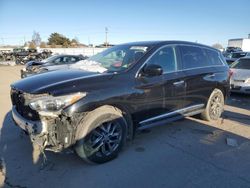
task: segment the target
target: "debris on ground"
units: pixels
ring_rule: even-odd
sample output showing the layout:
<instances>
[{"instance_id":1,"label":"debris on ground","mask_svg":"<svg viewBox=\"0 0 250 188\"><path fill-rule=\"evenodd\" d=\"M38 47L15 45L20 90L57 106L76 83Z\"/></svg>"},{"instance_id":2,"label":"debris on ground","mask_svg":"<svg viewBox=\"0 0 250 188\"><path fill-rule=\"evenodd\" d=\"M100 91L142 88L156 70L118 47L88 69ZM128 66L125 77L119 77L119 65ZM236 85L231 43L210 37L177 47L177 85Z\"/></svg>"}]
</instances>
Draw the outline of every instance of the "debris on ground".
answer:
<instances>
[{"instance_id":1,"label":"debris on ground","mask_svg":"<svg viewBox=\"0 0 250 188\"><path fill-rule=\"evenodd\" d=\"M234 147L238 147L238 144L236 139L230 138L226 138L226 141L227 145Z\"/></svg>"},{"instance_id":2,"label":"debris on ground","mask_svg":"<svg viewBox=\"0 0 250 188\"><path fill-rule=\"evenodd\" d=\"M143 147L138 147L134 150L137 152L144 152L145 150L145 148Z\"/></svg>"}]
</instances>

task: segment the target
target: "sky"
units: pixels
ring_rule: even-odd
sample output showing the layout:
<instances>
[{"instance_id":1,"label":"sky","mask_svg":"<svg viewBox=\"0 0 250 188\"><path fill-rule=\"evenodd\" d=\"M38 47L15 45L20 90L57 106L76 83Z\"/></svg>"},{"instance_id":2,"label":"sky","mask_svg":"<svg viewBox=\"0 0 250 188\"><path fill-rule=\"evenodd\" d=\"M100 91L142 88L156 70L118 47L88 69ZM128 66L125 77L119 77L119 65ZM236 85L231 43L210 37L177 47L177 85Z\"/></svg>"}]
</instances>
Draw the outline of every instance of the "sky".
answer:
<instances>
[{"instance_id":1,"label":"sky","mask_svg":"<svg viewBox=\"0 0 250 188\"><path fill-rule=\"evenodd\" d=\"M88 44L102 44L105 40L105 27L108 27L108 43L117 44L136 41L159 40L182 40L202 43L209 45L219 43L226 47L228 39L237 38L247 38L250 31L250 0L151 0L128 0L124 1L114 0L70 0L66 1L52 0L0 0L0 45L13 44L21 45L26 41L30 41L34 31L39 32L43 41L46 41L51 33L56 32L62 34L71 39L77 37L81 43Z\"/></svg>"}]
</instances>

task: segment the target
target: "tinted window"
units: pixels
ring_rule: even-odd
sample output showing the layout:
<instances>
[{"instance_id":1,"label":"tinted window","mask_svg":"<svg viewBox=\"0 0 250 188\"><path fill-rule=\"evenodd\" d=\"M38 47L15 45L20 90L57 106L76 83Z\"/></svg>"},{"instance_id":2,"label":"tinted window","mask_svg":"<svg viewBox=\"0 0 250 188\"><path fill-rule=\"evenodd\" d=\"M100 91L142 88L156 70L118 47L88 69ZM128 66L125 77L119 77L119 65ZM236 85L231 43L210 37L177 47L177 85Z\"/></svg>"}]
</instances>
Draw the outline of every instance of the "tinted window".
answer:
<instances>
[{"instance_id":1,"label":"tinted window","mask_svg":"<svg viewBox=\"0 0 250 188\"><path fill-rule=\"evenodd\" d=\"M209 62L207 60L206 54L203 48L196 47L190 46L180 46L181 55L183 64L183 68L186 69L201 67L205 66L209 66Z\"/></svg>"},{"instance_id":2,"label":"tinted window","mask_svg":"<svg viewBox=\"0 0 250 188\"><path fill-rule=\"evenodd\" d=\"M240 59L238 60L231 65L231 68L240 69L249 69L250 71L250 59Z\"/></svg>"},{"instance_id":3,"label":"tinted window","mask_svg":"<svg viewBox=\"0 0 250 188\"><path fill-rule=\"evenodd\" d=\"M208 61L210 65L223 65L223 63L220 57L220 53L214 50L204 49L207 55Z\"/></svg>"},{"instance_id":4,"label":"tinted window","mask_svg":"<svg viewBox=\"0 0 250 188\"><path fill-rule=\"evenodd\" d=\"M78 60L74 57L70 56L63 56L65 57L60 57L54 60L53 62L56 64L66 64L75 62Z\"/></svg>"},{"instance_id":5,"label":"tinted window","mask_svg":"<svg viewBox=\"0 0 250 188\"><path fill-rule=\"evenodd\" d=\"M66 56L68 57L64 57L63 61L66 63L72 63L77 61L77 59L76 58L71 56Z\"/></svg>"},{"instance_id":6,"label":"tinted window","mask_svg":"<svg viewBox=\"0 0 250 188\"><path fill-rule=\"evenodd\" d=\"M58 58L53 61L55 64L59 64L63 63L63 57L60 57Z\"/></svg>"},{"instance_id":7,"label":"tinted window","mask_svg":"<svg viewBox=\"0 0 250 188\"><path fill-rule=\"evenodd\" d=\"M176 60L175 51L173 47L165 47L156 52L149 60L147 64L155 64L159 65L163 68L163 72L165 73L169 72L173 72L173 71L177 70L177 66Z\"/></svg>"},{"instance_id":8,"label":"tinted window","mask_svg":"<svg viewBox=\"0 0 250 188\"><path fill-rule=\"evenodd\" d=\"M242 52L238 53L232 53L231 58L240 58L246 56L246 53Z\"/></svg>"}]
</instances>

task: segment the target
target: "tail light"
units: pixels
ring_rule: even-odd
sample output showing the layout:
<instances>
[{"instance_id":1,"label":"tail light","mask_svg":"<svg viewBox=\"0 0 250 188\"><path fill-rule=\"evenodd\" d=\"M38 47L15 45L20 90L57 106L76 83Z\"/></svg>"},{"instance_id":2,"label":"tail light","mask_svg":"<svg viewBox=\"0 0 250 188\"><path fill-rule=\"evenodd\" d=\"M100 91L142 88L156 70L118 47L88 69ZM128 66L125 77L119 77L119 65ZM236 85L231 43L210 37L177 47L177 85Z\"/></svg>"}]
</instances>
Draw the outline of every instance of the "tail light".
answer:
<instances>
[{"instance_id":1,"label":"tail light","mask_svg":"<svg viewBox=\"0 0 250 188\"><path fill-rule=\"evenodd\" d=\"M229 73L229 78L231 78L233 74L233 72L230 68Z\"/></svg>"}]
</instances>

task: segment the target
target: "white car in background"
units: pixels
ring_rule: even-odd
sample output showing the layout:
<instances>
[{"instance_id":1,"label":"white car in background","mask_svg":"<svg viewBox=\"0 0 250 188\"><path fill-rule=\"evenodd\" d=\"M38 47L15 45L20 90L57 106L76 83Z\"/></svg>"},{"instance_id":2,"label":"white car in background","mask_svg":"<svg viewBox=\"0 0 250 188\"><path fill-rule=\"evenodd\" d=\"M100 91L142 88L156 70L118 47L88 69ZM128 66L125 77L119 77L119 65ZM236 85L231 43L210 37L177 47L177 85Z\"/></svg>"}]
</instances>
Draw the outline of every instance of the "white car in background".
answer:
<instances>
[{"instance_id":1,"label":"white car in background","mask_svg":"<svg viewBox=\"0 0 250 188\"><path fill-rule=\"evenodd\" d=\"M235 92L242 93L250 94L250 57L244 57L237 60L230 66L232 76L231 74L231 78L230 81L231 87L231 92Z\"/></svg>"}]
</instances>

